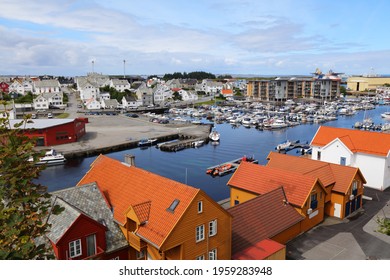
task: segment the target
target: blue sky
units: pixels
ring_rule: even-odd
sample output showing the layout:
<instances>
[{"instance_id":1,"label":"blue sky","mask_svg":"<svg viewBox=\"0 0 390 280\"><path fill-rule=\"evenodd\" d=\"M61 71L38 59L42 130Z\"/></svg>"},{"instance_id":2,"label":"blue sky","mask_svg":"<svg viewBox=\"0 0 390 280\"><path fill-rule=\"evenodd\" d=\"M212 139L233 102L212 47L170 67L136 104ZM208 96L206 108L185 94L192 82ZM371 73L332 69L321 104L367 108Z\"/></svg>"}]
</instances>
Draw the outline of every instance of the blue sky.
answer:
<instances>
[{"instance_id":1,"label":"blue sky","mask_svg":"<svg viewBox=\"0 0 390 280\"><path fill-rule=\"evenodd\" d=\"M92 70L106 74L160 74L178 72L205 71L217 74L294 75L310 74L318 67L324 72L331 70L351 74L390 74L390 38L388 29L390 25L390 1L338 0L321 1L303 0L298 1L280 0L267 1L253 0L199 0L195 1L159 0L134 1L129 0L0 0L0 75L31 75L46 74L71 76L84 75Z\"/></svg>"}]
</instances>

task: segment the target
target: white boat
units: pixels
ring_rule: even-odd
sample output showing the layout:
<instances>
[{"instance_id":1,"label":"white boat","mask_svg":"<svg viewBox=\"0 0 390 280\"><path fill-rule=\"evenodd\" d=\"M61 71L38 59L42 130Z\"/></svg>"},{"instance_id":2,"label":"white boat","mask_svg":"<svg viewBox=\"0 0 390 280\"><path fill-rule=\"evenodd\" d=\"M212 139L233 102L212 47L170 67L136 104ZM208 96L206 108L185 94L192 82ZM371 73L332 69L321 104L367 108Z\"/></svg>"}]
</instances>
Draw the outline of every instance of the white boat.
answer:
<instances>
[{"instance_id":1,"label":"white boat","mask_svg":"<svg viewBox=\"0 0 390 280\"><path fill-rule=\"evenodd\" d=\"M290 147L292 143L291 141L287 140L286 141L276 146L276 150L279 151L285 150L286 149Z\"/></svg>"},{"instance_id":2,"label":"white boat","mask_svg":"<svg viewBox=\"0 0 390 280\"><path fill-rule=\"evenodd\" d=\"M200 140L193 142L193 146L196 147L194 148L202 146L204 144L204 140Z\"/></svg>"},{"instance_id":3,"label":"white boat","mask_svg":"<svg viewBox=\"0 0 390 280\"><path fill-rule=\"evenodd\" d=\"M214 128L210 134L209 133L209 138L213 141L215 142L220 140L220 135Z\"/></svg>"},{"instance_id":4,"label":"white boat","mask_svg":"<svg viewBox=\"0 0 390 280\"><path fill-rule=\"evenodd\" d=\"M280 119L276 119L275 121L270 124L271 128L271 129L275 129L286 128L288 125L284 120Z\"/></svg>"},{"instance_id":5,"label":"white boat","mask_svg":"<svg viewBox=\"0 0 390 280\"><path fill-rule=\"evenodd\" d=\"M157 142L157 139L153 139L146 138L142 139L138 142L138 146L141 147L147 146L151 146Z\"/></svg>"},{"instance_id":6,"label":"white boat","mask_svg":"<svg viewBox=\"0 0 390 280\"><path fill-rule=\"evenodd\" d=\"M38 165L45 164L50 165L59 164L63 164L66 162L66 158L64 157L62 153L60 153L53 149L51 149L45 153L45 156L41 157L38 162L34 163ZM33 161L33 159L29 159L29 161Z\"/></svg>"},{"instance_id":7,"label":"white boat","mask_svg":"<svg viewBox=\"0 0 390 280\"><path fill-rule=\"evenodd\" d=\"M385 112L381 114L381 117L386 119L390 119L390 112Z\"/></svg>"}]
</instances>

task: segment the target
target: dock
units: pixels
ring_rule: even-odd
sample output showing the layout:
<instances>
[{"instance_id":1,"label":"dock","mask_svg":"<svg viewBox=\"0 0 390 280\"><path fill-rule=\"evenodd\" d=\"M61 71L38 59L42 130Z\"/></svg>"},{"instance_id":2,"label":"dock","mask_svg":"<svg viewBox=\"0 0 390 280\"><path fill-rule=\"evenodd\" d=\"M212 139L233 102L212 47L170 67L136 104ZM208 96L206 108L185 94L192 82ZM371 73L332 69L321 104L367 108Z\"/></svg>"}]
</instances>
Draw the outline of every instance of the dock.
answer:
<instances>
[{"instance_id":1,"label":"dock","mask_svg":"<svg viewBox=\"0 0 390 280\"><path fill-rule=\"evenodd\" d=\"M230 173L234 172L238 167L242 161L243 159L244 158L240 158L233 160L209 167L206 169L206 173L214 177L215 176L223 176ZM247 161L256 164L258 163L258 160L257 160L252 159Z\"/></svg>"},{"instance_id":2,"label":"dock","mask_svg":"<svg viewBox=\"0 0 390 280\"><path fill-rule=\"evenodd\" d=\"M285 147L278 149L279 148L275 148L279 153L284 152L284 153L292 150L300 148L300 149L307 150L311 147L310 146L308 143L302 143L298 140L294 141L292 141L291 144Z\"/></svg>"},{"instance_id":3,"label":"dock","mask_svg":"<svg viewBox=\"0 0 390 280\"><path fill-rule=\"evenodd\" d=\"M196 137L198 138L183 139L179 139L175 141L170 141L163 143L162 143L157 147L162 151L172 152L176 152L187 148L191 148L195 147L195 142L201 141L205 141L203 142L206 143L208 139L204 137Z\"/></svg>"}]
</instances>

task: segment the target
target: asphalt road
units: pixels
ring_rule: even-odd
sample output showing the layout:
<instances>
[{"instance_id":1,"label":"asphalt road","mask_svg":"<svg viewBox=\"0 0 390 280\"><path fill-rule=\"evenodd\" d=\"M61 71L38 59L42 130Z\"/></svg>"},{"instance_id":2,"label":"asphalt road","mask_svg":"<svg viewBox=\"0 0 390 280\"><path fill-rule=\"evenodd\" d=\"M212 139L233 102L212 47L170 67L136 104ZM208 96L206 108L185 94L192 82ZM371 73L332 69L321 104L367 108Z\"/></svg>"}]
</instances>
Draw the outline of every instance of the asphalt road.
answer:
<instances>
[{"instance_id":1,"label":"asphalt road","mask_svg":"<svg viewBox=\"0 0 390 280\"><path fill-rule=\"evenodd\" d=\"M367 188L365 188L365 195L373 199L371 200L363 200L363 208L352 216L342 220L331 217L326 218L323 223L289 242L286 249L287 253L287 259L333 260L345 260L390 259L390 236L377 232L378 228L376 221L377 217L390 217L390 190L382 192Z\"/></svg>"}]
</instances>

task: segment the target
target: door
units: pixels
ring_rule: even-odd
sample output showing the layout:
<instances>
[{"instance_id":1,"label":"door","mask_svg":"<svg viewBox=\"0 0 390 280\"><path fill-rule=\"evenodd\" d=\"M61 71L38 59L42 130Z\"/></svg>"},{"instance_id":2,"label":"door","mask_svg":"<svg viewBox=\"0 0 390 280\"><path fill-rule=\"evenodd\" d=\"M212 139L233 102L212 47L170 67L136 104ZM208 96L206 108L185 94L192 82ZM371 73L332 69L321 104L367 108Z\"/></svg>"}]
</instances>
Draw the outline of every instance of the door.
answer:
<instances>
[{"instance_id":1,"label":"door","mask_svg":"<svg viewBox=\"0 0 390 280\"><path fill-rule=\"evenodd\" d=\"M96 254L96 237L94 233L93 235L87 236L86 240L87 242L87 256L92 256Z\"/></svg>"},{"instance_id":2,"label":"door","mask_svg":"<svg viewBox=\"0 0 390 280\"><path fill-rule=\"evenodd\" d=\"M345 209L345 217L347 217L350 213L350 203L349 200L346 204Z\"/></svg>"},{"instance_id":3,"label":"door","mask_svg":"<svg viewBox=\"0 0 390 280\"><path fill-rule=\"evenodd\" d=\"M356 209L359 209L361 206L361 200L362 196L360 194L358 197L357 195L356 204Z\"/></svg>"},{"instance_id":4,"label":"door","mask_svg":"<svg viewBox=\"0 0 390 280\"><path fill-rule=\"evenodd\" d=\"M341 216L341 204L335 203L334 206L334 217L336 217L340 218Z\"/></svg>"},{"instance_id":5,"label":"door","mask_svg":"<svg viewBox=\"0 0 390 280\"><path fill-rule=\"evenodd\" d=\"M355 199L351 201L351 213L353 213L355 211L356 201L358 199Z\"/></svg>"}]
</instances>

